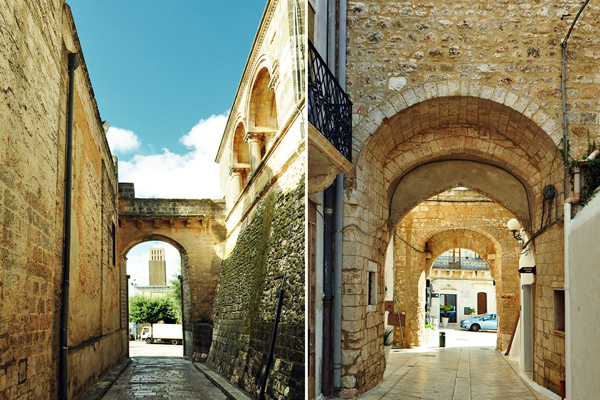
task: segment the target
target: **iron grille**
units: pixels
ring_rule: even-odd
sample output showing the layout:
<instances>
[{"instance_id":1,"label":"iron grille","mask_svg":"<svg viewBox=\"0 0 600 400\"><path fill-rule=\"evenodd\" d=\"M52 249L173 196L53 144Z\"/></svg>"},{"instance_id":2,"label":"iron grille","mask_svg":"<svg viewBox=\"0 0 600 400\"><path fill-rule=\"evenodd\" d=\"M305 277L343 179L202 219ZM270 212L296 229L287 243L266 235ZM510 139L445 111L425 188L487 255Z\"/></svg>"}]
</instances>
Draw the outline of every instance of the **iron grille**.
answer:
<instances>
[{"instance_id":1,"label":"iron grille","mask_svg":"<svg viewBox=\"0 0 600 400\"><path fill-rule=\"evenodd\" d=\"M351 162L352 152L352 103L311 42L309 42L308 98L308 118L310 123L347 159Z\"/></svg>"}]
</instances>

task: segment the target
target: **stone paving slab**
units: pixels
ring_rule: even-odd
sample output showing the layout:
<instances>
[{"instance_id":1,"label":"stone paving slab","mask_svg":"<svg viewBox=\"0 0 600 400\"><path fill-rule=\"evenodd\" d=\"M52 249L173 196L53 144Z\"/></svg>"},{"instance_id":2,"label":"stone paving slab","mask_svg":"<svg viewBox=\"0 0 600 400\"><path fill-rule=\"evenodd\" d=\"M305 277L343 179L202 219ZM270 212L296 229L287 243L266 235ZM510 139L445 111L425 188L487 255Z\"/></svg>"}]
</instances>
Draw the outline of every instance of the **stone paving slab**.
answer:
<instances>
[{"instance_id":1,"label":"stone paving slab","mask_svg":"<svg viewBox=\"0 0 600 400\"><path fill-rule=\"evenodd\" d=\"M492 347L455 347L451 348L426 348L406 350L395 350L390 354L383 382L359 398L363 400L395 399L468 400L518 399L523 400L548 400L549 398L535 391L516 373L507 360Z\"/></svg>"},{"instance_id":2,"label":"stone paving slab","mask_svg":"<svg viewBox=\"0 0 600 400\"><path fill-rule=\"evenodd\" d=\"M228 400L229 396L216 386L203 374L195 368L192 362L179 358L153 357L136 357L131 359L130 364L102 398L104 400L123 400L149 398L184 399L223 400Z\"/></svg>"}]
</instances>

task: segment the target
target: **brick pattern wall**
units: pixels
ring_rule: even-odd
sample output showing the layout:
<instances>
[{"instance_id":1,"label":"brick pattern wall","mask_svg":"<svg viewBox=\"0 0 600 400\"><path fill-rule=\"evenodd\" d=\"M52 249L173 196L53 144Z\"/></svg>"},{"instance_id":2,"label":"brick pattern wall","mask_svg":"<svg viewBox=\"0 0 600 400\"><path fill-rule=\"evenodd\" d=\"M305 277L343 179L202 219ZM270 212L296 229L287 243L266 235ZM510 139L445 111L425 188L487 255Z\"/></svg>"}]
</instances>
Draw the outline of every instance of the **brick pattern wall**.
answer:
<instances>
[{"instance_id":1,"label":"brick pattern wall","mask_svg":"<svg viewBox=\"0 0 600 400\"><path fill-rule=\"evenodd\" d=\"M284 301L275 349L274 359L268 381L267 398L282 398L299 399L304 398L304 247L304 178L285 191L273 186L243 228L233 250L224 261L214 313L215 325L212 347L208 359L209 365L234 383L251 393L258 394L264 373L280 285L285 271L286 280ZM293 220L289 219L294 208ZM292 233L288 240L289 227Z\"/></svg>"}]
</instances>

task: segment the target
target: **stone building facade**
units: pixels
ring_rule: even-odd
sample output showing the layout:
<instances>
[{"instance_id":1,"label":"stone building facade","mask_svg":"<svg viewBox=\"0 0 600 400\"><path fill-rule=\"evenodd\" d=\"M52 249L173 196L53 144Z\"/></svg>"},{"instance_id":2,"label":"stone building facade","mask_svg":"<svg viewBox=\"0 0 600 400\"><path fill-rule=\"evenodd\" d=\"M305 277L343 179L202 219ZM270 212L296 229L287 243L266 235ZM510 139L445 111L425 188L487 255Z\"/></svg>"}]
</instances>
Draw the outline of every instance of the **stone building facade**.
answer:
<instances>
[{"instance_id":1,"label":"stone building facade","mask_svg":"<svg viewBox=\"0 0 600 400\"><path fill-rule=\"evenodd\" d=\"M70 9L64 1L42 2L8 1L0 7L0 297L0 398L56 398L60 395L77 398L117 363L128 355L127 322L120 319L123 301L119 294L122 288L121 267L115 257L117 213L117 173L105 135ZM59 383L65 372L60 367L61 307L63 303L63 267L66 255L64 244L66 207L65 196L69 78L69 53L77 54L80 65L74 70L73 113L73 173L71 205L70 294L68 320L67 393L61 392Z\"/></svg>"},{"instance_id":2,"label":"stone building facade","mask_svg":"<svg viewBox=\"0 0 600 400\"><path fill-rule=\"evenodd\" d=\"M587 156L600 135L598 120L598 23L596 6L588 6L575 26L565 51L564 75L561 43L582 4L575 2L556 4L521 2L517 4L498 2L434 2L341 1L339 10L348 9L320 34L342 38L334 43L348 47L335 59L346 68L339 76L353 105L352 171L344 179L344 226L353 226L344 230L342 304L356 308L342 315L342 381L337 389L342 396L356 396L375 386L382 378L385 367L382 346L384 304L368 304L366 290L370 273L377 272L382 299L385 254L396 227L414 207L430 197L457 186L465 186L497 202L516 217L532 241L537 275L510 282L519 292L497 287L498 293L515 293L516 298L500 299L498 312L518 304L532 316L520 319L520 337L531 336L531 345L521 349L520 370L540 385L559 394L566 375L565 333L553 328L562 303L553 301L554 292L565 289L563 216L562 205L573 191L564 178L565 166L561 157L564 113L571 160ZM562 78L566 80L565 109L562 103ZM418 274L418 284L408 285L407 290L417 291L421 282ZM499 346L503 347L503 334L499 334ZM367 312L375 306L379 312Z\"/></svg>"},{"instance_id":3,"label":"stone building facade","mask_svg":"<svg viewBox=\"0 0 600 400\"><path fill-rule=\"evenodd\" d=\"M253 394L259 394L267 368L267 361L280 289L284 290L282 311L266 388L266 398L304 398L304 175L305 165L304 39L304 1L269 0L238 88L216 159L220 169L221 187L227 206L225 222L227 229L226 245L215 305L213 342L208 359L208 364L235 384Z\"/></svg>"}]
</instances>

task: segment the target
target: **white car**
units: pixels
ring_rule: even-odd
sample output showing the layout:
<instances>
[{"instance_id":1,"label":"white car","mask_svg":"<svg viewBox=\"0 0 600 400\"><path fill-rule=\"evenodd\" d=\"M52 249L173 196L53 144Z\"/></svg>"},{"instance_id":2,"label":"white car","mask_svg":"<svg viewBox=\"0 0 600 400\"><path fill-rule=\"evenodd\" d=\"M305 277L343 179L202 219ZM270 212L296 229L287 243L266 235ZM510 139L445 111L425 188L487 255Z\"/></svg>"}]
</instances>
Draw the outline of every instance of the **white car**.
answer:
<instances>
[{"instance_id":1,"label":"white car","mask_svg":"<svg viewBox=\"0 0 600 400\"><path fill-rule=\"evenodd\" d=\"M466 329L473 331L479 331L480 329L497 331L497 317L496 313L486 313L488 314L483 314L467 319L461 320L460 325L461 328Z\"/></svg>"}]
</instances>

